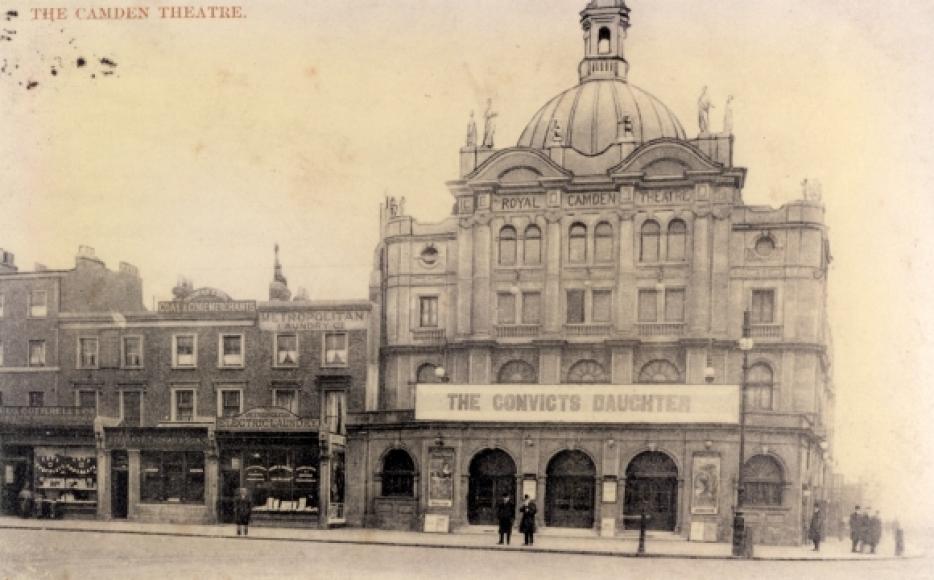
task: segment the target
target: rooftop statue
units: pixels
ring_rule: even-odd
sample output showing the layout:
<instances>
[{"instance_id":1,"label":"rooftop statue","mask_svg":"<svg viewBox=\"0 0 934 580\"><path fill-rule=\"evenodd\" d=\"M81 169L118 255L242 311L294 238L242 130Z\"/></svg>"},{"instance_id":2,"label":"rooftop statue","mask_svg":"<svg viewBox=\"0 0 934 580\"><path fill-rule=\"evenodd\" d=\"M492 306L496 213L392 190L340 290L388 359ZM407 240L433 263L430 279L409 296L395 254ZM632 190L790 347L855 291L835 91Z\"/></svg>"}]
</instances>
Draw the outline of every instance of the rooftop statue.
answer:
<instances>
[{"instance_id":1,"label":"rooftop statue","mask_svg":"<svg viewBox=\"0 0 934 580\"><path fill-rule=\"evenodd\" d=\"M698 100L698 117L699 133L704 134L709 132L709 117L710 109L714 107L711 103L707 90L707 86L704 86L702 93Z\"/></svg>"},{"instance_id":2,"label":"rooftop statue","mask_svg":"<svg viewBox=\"0 0 934 580\"><path fill-rule=\"evenodd\" d=\"M723 133L728 135L732 134L733 130L733 113L731 104L734 98L733 95L729 95L726 100L724 112L723 129Z\"/></svg>"},{"instance_id":3,"label":"rooftop statue","mask_svg":"<svg viewBox=\"0 0 934 580\"><path fill-rule=\"evenodd\" d=\"M483 137L483 147L492 148L494 147L494 137L496 128L495 119L499 114L492 109L492 99L488 97L487 106L484 116L485 123Z\"/></svg>"},{"instance_id":4,"label":"rooftop statue","mask_svg":"<svg viewBox=\"0 0 934 580\"><path fill-rule=\"evenodd\" d=\"M472 148L476 147L477 143L477 126L475 118L474 111L471 111L467 129L466 140L465 146L468 148Z\"/></svg>"}]
</instances>

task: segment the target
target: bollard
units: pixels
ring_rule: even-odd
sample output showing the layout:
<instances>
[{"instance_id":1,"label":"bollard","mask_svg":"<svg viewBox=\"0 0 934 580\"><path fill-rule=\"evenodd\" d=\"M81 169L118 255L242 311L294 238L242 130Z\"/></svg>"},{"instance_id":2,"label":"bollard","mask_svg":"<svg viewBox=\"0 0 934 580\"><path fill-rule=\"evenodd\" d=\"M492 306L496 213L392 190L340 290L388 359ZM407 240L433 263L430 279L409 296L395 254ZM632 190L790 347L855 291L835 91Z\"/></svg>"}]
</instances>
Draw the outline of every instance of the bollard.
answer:
<instances>
[{"instance_id":1,"label":"bollard","mask_svg":"<svg viewBox=\"0 0 934 580\"><path fill-rule=\"evenodd\" d=\"M640 516L639 538L639 542L637 552L638 555L645 555L646 525L646 514L644 508Z\"/></svg>"}]
</instances>

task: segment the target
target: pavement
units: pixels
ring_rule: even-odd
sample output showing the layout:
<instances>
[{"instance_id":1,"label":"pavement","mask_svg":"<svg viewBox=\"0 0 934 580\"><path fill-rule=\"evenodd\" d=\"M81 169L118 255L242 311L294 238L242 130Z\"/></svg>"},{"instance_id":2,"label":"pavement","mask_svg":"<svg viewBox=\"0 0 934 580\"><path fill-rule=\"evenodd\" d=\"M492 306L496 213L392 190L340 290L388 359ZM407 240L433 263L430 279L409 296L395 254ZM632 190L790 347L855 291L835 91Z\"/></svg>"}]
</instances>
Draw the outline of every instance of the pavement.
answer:
<instances>
[{"instance_id":1,"label":"pavement","mask_svg":"<svg viewBox=\"0 0 934 580\"><path fill-rule=\"evenodd\" d=\"M644 554L637 554L638 538L634 535L611 538L604 538L586 532L570 531L565 536L561 530L547 529L536 535L534 547L522 547L522 535L514 532L511 546L496 545L497 536L494 529L477 528L446 534L354 528L314 529L251 527L248 536L240 537L241 541L261 540L270 541L371 545L467 550L499 551L629 557L719 560L732 560L730 543L690 542L671 535L649 534ZM104 520L43 520L0 517L0 529L19 530L51 530L63 532L84 532L226 539L237 538L234 525L185 525ZM822 544L820 552L812 551L809 546L755 546L754 560L785 561L817 561L890 560L922 557L923 553L910 547L902 558L895 558L892 544L884 539L876 554L851 553L849 541L830 540Z\"/></svg>"}]
</instances>

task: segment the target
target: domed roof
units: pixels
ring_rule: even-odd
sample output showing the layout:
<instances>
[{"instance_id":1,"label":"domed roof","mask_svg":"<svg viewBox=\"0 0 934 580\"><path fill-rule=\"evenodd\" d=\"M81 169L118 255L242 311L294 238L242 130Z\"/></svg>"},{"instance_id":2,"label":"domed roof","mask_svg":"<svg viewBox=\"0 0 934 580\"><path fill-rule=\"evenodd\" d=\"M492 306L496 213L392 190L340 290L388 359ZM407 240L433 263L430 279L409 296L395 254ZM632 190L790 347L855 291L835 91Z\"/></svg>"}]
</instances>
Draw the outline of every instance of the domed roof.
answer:
<instances>
[{"instance_id":1,"label":"domed roof","mask_svg":"<svg viewBox=\"0 0 934 580\"><path fill-rule=\"evenodd\" d=\"M634 142L638 145L660 138L686 139L684 129L673 113L655 97L620 78L607 78L586 81L554 97L538 111L521 135L517 146L544 149L553 144L553 123L557 121L562 144L586 155L598 155L617 142Z\"/></svg>"}]
</instances>

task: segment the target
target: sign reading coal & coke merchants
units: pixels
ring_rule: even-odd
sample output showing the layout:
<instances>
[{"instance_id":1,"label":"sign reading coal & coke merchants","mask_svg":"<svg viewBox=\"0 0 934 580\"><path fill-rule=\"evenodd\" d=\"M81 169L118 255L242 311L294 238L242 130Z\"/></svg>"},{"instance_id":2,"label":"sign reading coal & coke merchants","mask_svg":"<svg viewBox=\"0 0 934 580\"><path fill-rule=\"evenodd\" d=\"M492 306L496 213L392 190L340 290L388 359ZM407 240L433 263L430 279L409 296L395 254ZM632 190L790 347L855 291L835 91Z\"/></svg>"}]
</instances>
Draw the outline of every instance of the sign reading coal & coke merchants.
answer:
<instances>
[{"instance_id":1,"label":"sign reading coal & coke merchants","mask_svg":"<svg viewBox=\"0 0 934 580\"><path fill-rule=\"evenodd\" d=\"M259 325L262 330L278 332L293 331L361 330L367 329L369 312L364 310L331 310L309 311L260 311L259 316Z\"/></svg>"},{"instance_id":2,"label":"sign reading coal & coke merchants","mask_svg":"<svg viewBox=\"0 0 934 580\"><path fill-rule=\"evenodd\" d=\"M417 384L416 389L416 420L487 422L661 423L717 423L736 424L739 420L739 388L735 385L480 385Z\"/></svg>"},{"instance_id":3,"label":"sign reading coal & coke merchants","mask_svg":"<svg viewBox=\"0 0 934 580\"><path fill-rule=\"evenodd\" d=\"M256 301L237 301L164 301L158 303L158 309L159 313L181 314L196 314L235 313L254 313L256 310Z\"/></svg>"}]
</instances>

